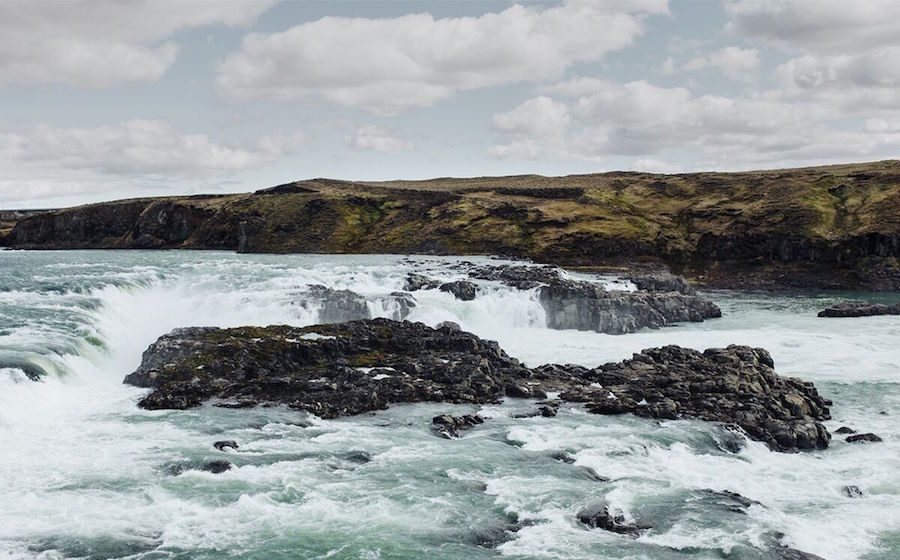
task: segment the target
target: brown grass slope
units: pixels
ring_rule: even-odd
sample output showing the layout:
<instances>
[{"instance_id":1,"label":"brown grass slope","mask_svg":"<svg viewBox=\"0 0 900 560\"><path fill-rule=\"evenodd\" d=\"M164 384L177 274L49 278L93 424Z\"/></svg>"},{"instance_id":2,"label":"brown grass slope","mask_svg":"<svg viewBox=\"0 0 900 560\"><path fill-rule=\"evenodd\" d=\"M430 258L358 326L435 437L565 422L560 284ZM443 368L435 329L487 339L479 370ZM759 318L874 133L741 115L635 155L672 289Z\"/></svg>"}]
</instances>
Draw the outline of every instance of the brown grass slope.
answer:
<instances>
[{"instance_id":1,"label":"brown grass slope","mask_svg":"<svg viewBox=\"0 0 900 560\"><path fill-rule=\"evenodd\" d=\"M505 254L571 266L614 266L642 261L661 262L707 284L736 287L858 287L888 290L900 289L900 161L770 171L665 175L625 172L559 177L524 176L369 183L317 179L278 186L249 194L125 200L66 209L23 218L2 242L15 248L193 248L269 252Z\"/></svg>"}]
</instances>

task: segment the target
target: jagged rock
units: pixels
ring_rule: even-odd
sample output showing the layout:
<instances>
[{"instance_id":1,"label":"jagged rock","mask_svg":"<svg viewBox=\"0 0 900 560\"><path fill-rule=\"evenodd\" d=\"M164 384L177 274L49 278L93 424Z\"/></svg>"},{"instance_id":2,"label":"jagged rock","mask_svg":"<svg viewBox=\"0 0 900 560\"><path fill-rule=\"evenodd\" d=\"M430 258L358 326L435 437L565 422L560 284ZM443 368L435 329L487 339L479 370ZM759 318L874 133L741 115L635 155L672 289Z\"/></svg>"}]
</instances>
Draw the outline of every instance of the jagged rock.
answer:
<instances>
[{"instance_id":1,"label":"jagged rock","mask_svg":"<svg viewBox=\"0 0 900 560\"><path fill-rule=\"evenodd\" d=\"M860 443L879 442L883 441L881 437L875 434L871 433L863 433L849 436L844 440L849 443Z\"/></svg>"},{"instance_id":2,"label":"jagged rock","mask_svg":"<svg viewBox=\"0 0 900 560\"><path fill-rule=\"evenodd\" d=\"M844 318L849 317L858 317L888 315L900 315L900 304L891 305L862 303L851 303L842 303L826 308L818 313L818 317Z\"/></svg>"},{"instance_id":3,"label":"jagged rock","mask_svg":"<svg viewBox=\"0 0 900 560\"><path fill-rule=\"evenodd\" d=\"M764 442L773 449L782 451L826 448L831 437L820 422L830 418L829 401L820 397L812 384L795 379L779 377L774 371L771 356L763 349L732 345L724 349L709 349L703 352L672 346L644 350L624 362L606 364L584 375L603 388L574 386L560 395L563 400L586 402L589 411L602 414L618 414L630 412L640 416L659 418L695 418L737 425L753 439Z\"/></svg>"},{"instance_id":4,"label":"jagged rock","mask_svg":"<svg viewBox=\"0 0 900 560\"><path fill-rule=\"evenodd\" d=\"M319 285L311 285L305 292L308 298L307 305L317 304L320 306L318 311L320 323L337 323L370 318L370 313L365 298L358 294L349 290L338 290Z\"/></svg>"},{"instance_id":5,"label":"jagged rock","mask_svg":"<svg viewBox=\"0 0 900 560\"><path fill-rule=\"evenodd\" d=\"M557 451L550 454L550 457L555 460L568 464L574 464L576 459L564 451Z\"/></svg>"},{"instance_id":6,"label":"jagged rock","mask_svg":"<svg viewBox=\"0 0 900 560\"><path fill-rule=\"evenodd\" d=\"M626 277L640 290L654 292L677 292L686 295L692 296L697 294L696 290L682 277L666 272L655 272L646 274L634 275Z\"/></svg>"},{"instance_id":7,"label":"jagged rock","mask_svg":"<svg viewBox=\"0 0 900 560\"><path fill-rule=\"evenodd\" d=\"M454 439L460 437L460 432L484 423L484 419L478 415L463 415L458 417L449 415L441 415L433 417L432 422L434 428L439 434L448 439Z\"/></svg>"},{"instance_id":8,"label":"jagged rock","mask_svg":"<svg viewBox=\"0 0 900 560\"><path fill-rule=\"evenodd\" d=\"M363 464L371 462L372 456L369 452L363 451L355 451L347 454L343 457L347 460L354 463Z\"/></svg>"},{"instance_id":9,"label":"jagged rock","mask_svg":"<svg viewBox=\"0 0 900 560\"><path fill-rule=\"evenodd\" d=\"M213 444L216 449L223 452L226 448L231 448L237 450L240 446L233 440L225 440L223 441L218 441Z\"/></svg>"},{"instance_id":10,"label":"jagged rock","mask_svg":"<svg viewBox=\"0 0 900 560\"><path fill-rule=\"evenodd\" d=\"M476 296L476 287L474 283L467 281L455 281L440 285L439 289L443 292L447 292L453 294L458 300L469 301L474 300Z\"/></svg>"},{"instance_id":11,"label":"jagged rock","mask_svg":"<svg viewBox=\"0 0 900 560\"><path fill-rule=\"evenodd\" d=\"M601 500L585 507L577 513L577 517L580 522L592 529L602 529L621 534L637 534L649 528L650 527L641 526L627 523L625 517L621 513L613 511L609 505Z\"/></svg>"},{"instance_id":12,"label":"jagged rock","mask_svg":"<svg viewBox=\"0 0 900 560\"><path fill-rule=\"evenodd\" d=\"M843 493L848 497L853 498L862 497L864 494L862 490L858 486L854 485L847 485L842 488Z\"/></svg>"},{"instance_id":13,"label":"jagged rock","mask_svg":"<svg viewBox=\"0 0 900 560\"><path fill-rule=\"evenodd\" d=\"M451 331L461 331L461 327L458 323L450 321L445 321L440 323L435 327L438 329L447 329Z\"/></svg>"},{"instance_id":14,"label":"jagged rock","mask_svg":"<svg viewBox=\"0 0 900 560\"><path fill-rule=\"evenodd\" d=\"M540 288L540 301L546 312L548 328L560 329L592 330L609 334L621 334L633 332L643 328L659 328L679 322L700 322L708 318L721 317L721 311L714 303L704 297L673 292L659 293L646 292L608 291L596 283L564 280Z\"/></svg>"},{"instance_id":15,"label":"jagged rock","mask_svg":"<svg viewBox=\"0 0 900 560\"><path fill-rule=\"evenodd\" d=\"M631 413L652 418L694 418L739 426L750 437L781 451L827 447L830 436L820 421L828 419L830 402L820 397L811 383L777 376L767 351L739 345L702 352L673 346L645 350L628 360L591 369L580 366L552 364L530 369L505 354L494 341L484 341L472 334L447 328L433 329L421 323L375 319L298 328L289 326L177 329L159 339L145 351L139 369L125 378L125 383L154 389L139 404L148 409L189 408L214 399L217 406L250 406L258 404L282 404L329 419L387 408L390 403L443 402L481 404L494 403L510 393L545 398L547 391L560 392L562 401L586 403L590 412L605 414ZM549 409L541 415L551 416L556 401L537 403Z\"/></svg>"},{"instance_id":16,"label":"jagged rock","mask_svg":"<svg viewBox=\"0 0 900 560\"><path fill-rule=\"evenodd\" d=\"M836 432L834 433L843 435L844 434L855 434L856 432L857 431L847 426L843 426L834 431Z\"/></svg>"},{"instance_id":17,"label":"jagged rock","mask_svg":"<svg viewBox=\"0 0 900 560\"><path fill-rule=\"evenodd\" d=\"M434 289L440 286L441 282L431 278L415 273L409 273L403 288L404 291L415 291L423 289Z\"/></svg>"}]
</instances>

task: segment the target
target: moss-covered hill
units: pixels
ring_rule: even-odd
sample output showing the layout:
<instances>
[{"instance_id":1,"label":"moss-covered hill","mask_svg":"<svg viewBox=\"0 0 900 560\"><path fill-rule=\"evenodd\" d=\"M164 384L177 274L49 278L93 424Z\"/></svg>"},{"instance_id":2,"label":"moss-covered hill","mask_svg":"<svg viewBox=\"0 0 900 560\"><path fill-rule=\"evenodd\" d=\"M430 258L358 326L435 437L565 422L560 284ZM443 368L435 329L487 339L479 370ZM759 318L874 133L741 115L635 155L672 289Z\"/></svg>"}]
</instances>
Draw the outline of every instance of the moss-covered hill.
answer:
<instances>
[{"instance_id":1,"label":"moss-covered hill","mask_svg":"<svg viewBox=\"0 0 900 560\"><path fill-rule=\"evenodd\" d=\"M238 195L125 200L66 209L23 218L2 242L18 248L194 248L273 252L508 254L571 266L616 266L637 261L660 261L696 279L720 286L862 287L900 290L900 161L757 172L662 175L626 172L560 177L525 176L366 183L315 179Z\"/></svg>"}]
</instances>

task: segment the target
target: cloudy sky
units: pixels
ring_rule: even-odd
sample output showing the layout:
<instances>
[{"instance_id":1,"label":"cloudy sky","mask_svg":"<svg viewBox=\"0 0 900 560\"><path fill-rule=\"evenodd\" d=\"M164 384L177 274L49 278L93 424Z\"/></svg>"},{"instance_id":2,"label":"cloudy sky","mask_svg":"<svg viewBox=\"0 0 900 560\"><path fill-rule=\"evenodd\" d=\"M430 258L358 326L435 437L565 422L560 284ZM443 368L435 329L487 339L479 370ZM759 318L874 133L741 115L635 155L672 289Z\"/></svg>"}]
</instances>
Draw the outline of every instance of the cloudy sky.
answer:
<instances>
[{"instance_id":1,"label":"cloudy sky","mask_svg":"<svg viewBox=\"0 0 900 560\"><path fill-rule=\"evenodd\" d=\"M894 158L900 155L900 1L682 1L648 0L581 2L233 2L6 2L0 8L0 208L49 207L151 194L243 191L304 178L384 179L536 173L554 175L626 169L666 172L763 168Z\"/></svg>"}]
</instances>

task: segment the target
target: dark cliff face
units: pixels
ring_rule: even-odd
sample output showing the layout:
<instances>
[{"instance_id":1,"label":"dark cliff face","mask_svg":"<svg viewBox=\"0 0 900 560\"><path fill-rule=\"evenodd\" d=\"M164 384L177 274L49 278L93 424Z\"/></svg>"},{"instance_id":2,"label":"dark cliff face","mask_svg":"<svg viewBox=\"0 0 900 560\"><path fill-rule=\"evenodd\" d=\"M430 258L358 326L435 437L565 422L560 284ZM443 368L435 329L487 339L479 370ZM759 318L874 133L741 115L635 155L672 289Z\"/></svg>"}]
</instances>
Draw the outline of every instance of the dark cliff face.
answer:
<instances>
[{"instance_id":1,"label":"dark cliff face","mask_svg":"<svg viewBox=\"0 0 900 560\"><path fill-rule=\"evenodd\" d=\"M91 205L25 217L10 232L2 244L18 248L183 248L236 250L246 252L501 254L572 266L599 266L649 260L661 262L707 285L726 287L783 287L900 289L900 161L767 172L662 175L614 173L556 178L528 176L379 183L353 183L321 179L289 184L242 195L132 200Z\"/></svg>"}]
</instances>

